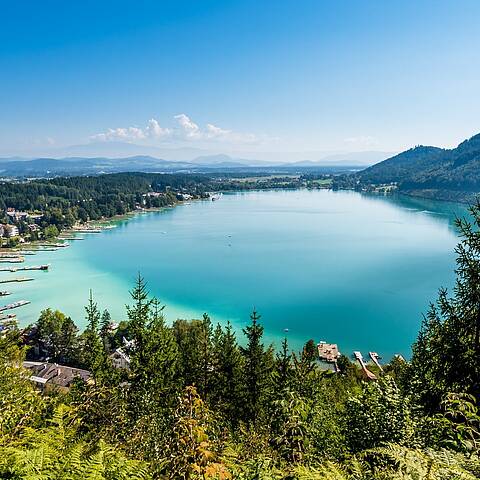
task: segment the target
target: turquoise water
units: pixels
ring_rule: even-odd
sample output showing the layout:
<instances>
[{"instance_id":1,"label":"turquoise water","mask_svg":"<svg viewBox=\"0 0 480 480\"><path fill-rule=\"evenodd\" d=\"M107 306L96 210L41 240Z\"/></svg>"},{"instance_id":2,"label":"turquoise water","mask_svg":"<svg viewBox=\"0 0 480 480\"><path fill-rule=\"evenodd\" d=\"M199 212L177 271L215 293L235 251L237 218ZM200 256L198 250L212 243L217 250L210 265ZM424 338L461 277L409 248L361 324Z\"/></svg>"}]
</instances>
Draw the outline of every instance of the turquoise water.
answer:
<instances>
[{"instance_id":1,"label":"turquoise water","mask_svg":"<svg viewBox=\"0 0 480 480\"><path fill-rule=\"evenodd\" d=\"M125 319L125 304L129 302L128 292L138 271L146 278L150 291L165 303L167 319L198 317L207 311L214 321L224 322L228 319L240 330L247 322L253 306L260 312L268 340L278 344L287 327L290 343L297 349L309 338L337 343L344 353L350 354L352 350L375 351L387 358L396 352L409 356L411 342L415 339L422 317L440 286L453 286L454 248L458 240L453 225L454 214L465 215L465 208L459 205L414 199L363 195L353 192L308 191L300 190L239 193L223 195L219 201L200 201L159 212L138 215L127 221L120 221L117 228L97 234L85 235L85 240L72 242L69 248L27 257L27 264L51 263L50 272L34 272L35 281L6 287L14 293L7 300L29 299L33 303L17 310L22 325L35 321L41 309L51 306L69 314L80 326L84 325L84 306L91 288L101 309L108 308L115 320ZM0 273L2 277L19 274Z\"/></svg>"}]
</instances>

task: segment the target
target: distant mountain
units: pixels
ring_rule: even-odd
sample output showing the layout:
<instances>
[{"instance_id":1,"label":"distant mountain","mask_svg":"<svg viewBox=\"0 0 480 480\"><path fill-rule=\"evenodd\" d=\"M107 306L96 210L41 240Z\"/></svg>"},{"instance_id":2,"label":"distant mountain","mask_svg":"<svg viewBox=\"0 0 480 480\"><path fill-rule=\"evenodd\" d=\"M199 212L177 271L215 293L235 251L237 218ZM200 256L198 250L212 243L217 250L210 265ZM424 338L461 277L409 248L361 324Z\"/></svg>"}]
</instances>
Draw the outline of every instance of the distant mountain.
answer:
<instances>
[{"instance_id":1,"label":"distant mountain","mask_svg":"<svg viewBox=\"0 0 480 480\"><path fill-rule=\"evenodd\" d=\"M138 171L151 172L168 170L172 170L176 171L186 169L195 168L195 165L185 162L176 162L168 161L147 156L135 156L115 159L100 157L93 158L73 157L59 159L49 158L39 158L31 160L5 160L0 159L0 176L11 177L32 177L63 176L82 175L106 173L114 173L130 171Z\"/></svg>"},{"instance_id":2,"label":"distant mountain","mask_svg":"<svg viewBox=\"0 0 480 480\"><path fill-rule=\"evenodd\" d=\"M416 195L447 200L471 201L480 191L480 133L463 142L453 149L444 149L428 146L418 146L377 164L358 173L356 177L361 183L387 183L394 182L398 183L400 191Z\"/></svg>"},{"instance_id":3,"label":"distant mountain","mask_svg":"<svg viewBox=\"0 0 480 480\"><path fill-rule=\"evenodd\" d=\"M248 161L236 161L225 155L209 156L199 157L190 162L165 160L149 156L134 156L122 158L115 158L97 157L93 158L77 157L70 157L58 159L52 158L22 159L0 159L0 177L44 177L86 175L94 175L108 173L131 172L223 172L235 171L254 172L285 172L290 173L297 172L299 168L284 164L278 166L263 162L242 163ZM330 167L329 173L341 170L341 167ZM322 167L316 167L310 170L320 171ZM301 171L307 171L302 166Z\"/></svg>"}]
</instances>

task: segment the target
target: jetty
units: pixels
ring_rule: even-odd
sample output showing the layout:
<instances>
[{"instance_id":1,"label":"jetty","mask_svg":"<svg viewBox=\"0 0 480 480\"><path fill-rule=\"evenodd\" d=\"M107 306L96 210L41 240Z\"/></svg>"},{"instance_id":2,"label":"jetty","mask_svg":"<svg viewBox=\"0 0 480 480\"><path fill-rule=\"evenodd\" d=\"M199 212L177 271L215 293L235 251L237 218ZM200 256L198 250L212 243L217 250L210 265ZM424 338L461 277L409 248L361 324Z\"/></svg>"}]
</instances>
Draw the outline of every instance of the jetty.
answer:
<instances>
[{"instance_id":1,"label":"jetty","mask_svg":"<svg viewBox=\"0 0 480 480\"><path fill-rule=\"evenodd\" d=\"M23 263L25 259L23 257L19 256L15 257L4 257L0 258L0 263Z\"/></svg>"},{"instance_id":2,"label":"jetty","mask_svg":"<svg viewBox=\"0 0 480 480\"><path fill-rule=\"evenodd\" d=\"M340 356L341 355L337 344L328 343L324 341L320 341L317 345L318 354L320 361L327 362L325 363L333 364L335 372L339 372L337 361Z\"/></svg>"},{"instance_id":3,"label":"jetty","mask_svg":"<svg viewBox=\"0 0 480 480\"><path fill-rule=\"evenodd\" d=\"M372 361L379 369L383 374L383 368L379 362L379 360L382 358L375 352L369 352L369 355Z\"/></svg>"},{"instance_id":4,"label":"jetty","mask_svg":"<svg viewBox=\"0 0 480 480\"><path fill-rule=\"evenodd\" d=\"M0 268L0 272L12 272L12 273L20 271L36 271L34 270L47 271L49 268L50 264L47 264L43 265L33 266L13 267L4 267Z\"/></svg>"},{"instance_id":5,"label":"jetty","mask_svg":"<svg viewBox=\"0 0 480 480\"><path fill-rule=\"evenodd\" d=\"M59 242L55 243L44 243L38 244L39 247L56 248L54 249L63 248L69 247L69 245L68 243L64 243Z\"/></svg>"},{"instance_id":6,"label":"jetty","mask_svg":"<svg viewBox=\"0 0 480 480\"><path fill-rule=\"evenodd\" d=\"M0 307L0 312L17 308L28 304L31 303L30 301L26 300L21 300L16 302Z\"/></svg>"},{"instance_id":7,"label":"jetty","mask_svg":"<svg viewBox=\"0 0 480 480\"><path fill-rule=\"evenodd\" d=\"M35 278L21 277L17 277L19 278L7 279L0 279L0 284L9 283L22 282L33 281L34 279Z\"/></svg>"},{"instance_id":8,"label":"jetty","mask_svg":"<svg viewBox=\"0 0 480 480\"><path fill-rule=\"evenodd\" d=\"M91 228L85 227L87 228L75 227L77 228L72 228L70 231L74 233L83 233L81 234L88 233L101 233L102 231L102 229L98 228Z\"/></svg>"},{"instance_id":9,"label":"jetty","mask_svg":"<svg viewBox=\"0 0 480 480\"><path fill-rule=\"evenodd\" d=\"M354 357L358 362L359 363L363 373L366 380L377 380L377 378L375 374L368 369L364 361L362 354L358 351L354 351L353 353Z\"/></svg>"}]
</instances>

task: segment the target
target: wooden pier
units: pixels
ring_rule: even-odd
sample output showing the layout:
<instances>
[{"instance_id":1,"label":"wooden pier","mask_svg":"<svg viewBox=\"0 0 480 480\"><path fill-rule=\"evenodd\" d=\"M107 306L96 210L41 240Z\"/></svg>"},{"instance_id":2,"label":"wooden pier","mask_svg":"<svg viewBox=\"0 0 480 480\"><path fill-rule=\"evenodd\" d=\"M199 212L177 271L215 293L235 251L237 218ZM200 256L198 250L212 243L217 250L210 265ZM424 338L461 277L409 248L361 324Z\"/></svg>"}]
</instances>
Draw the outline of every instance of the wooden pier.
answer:
<instances>
[{"instance_id":1,"label":"wooden pier","mask_svg":"<svg viewBox=\"0 0 480 480\"><path fill-rule=\"evenodd\" d=\"M22 277L18 277L20 278L6 279L0 279L0 284L12 283L21 282L33 281L34 279L35 278Z\"/></svg>"},{"instance_id":2,"label":"wooden pier","mask_svg":"<svg viewBox=\"0 0 480 480\"><path fill-rule=\"evenodd\" d=\"M362 354L358 351L354 351L353 354L355 358L358 362L359 363L363 373L366 380L377 380L377 378L375 374L368 369L364 361Z\"/></svg>"},{"instance_id":3,"label":"wooden pier","mask_svg":"<svg viewBox=\"0 0 480 480\"><path fill-rule=\"evenodd\" d=\"M10 272L14 273L20 271L48 271L50 264L45 264L47 265L30 266L16 267L2 267L0 268L0 272Z\"/></svg>"},{"instance_id":4,"label":"wooden pier","mask_svg":"<svg viewBox=\"0 0 480 480\"><path fill-rule=\"evenodd\" d=\"M369 355L373 363L379 368L380 372L384 373L383 372L383 368L379 362L379 360L382 358L375 352L369 352Z\"/></svg>"},{"instance_id":5,"label":"wooden pier","mask_svg":"<svg viewBox=\"0 0 480 480\"><path fill-rule=\"evenodd\" d=\"M13 309L18 308L25 305L29 304L32 302L25 300L22 300L6 305L0 307L0 312Z\"/></svg>"},{"instance_id":6,"label":"wooden pier","mask_svg":"<svg viewBox=\"0 0 480 480\"><path fill-rule=\"evenodd\" d=\"M0 258L0 263L23 263L25 259L23 257L19 256L15 257L4 257Z\"/></svg>"}]
</instances>

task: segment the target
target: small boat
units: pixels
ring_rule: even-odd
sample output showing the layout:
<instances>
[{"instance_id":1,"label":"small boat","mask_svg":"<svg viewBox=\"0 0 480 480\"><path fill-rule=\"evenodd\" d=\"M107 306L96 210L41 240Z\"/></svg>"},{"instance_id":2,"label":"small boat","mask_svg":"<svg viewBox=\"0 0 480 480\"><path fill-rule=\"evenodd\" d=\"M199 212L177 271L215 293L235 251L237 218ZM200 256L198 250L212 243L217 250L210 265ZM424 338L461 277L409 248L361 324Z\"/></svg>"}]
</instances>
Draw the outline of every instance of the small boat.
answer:
<instances>
[{"instance_id":1,"label":"small boat","mask_svg":"<svg viewBox=\"0 0 480 480\"><path fill-rule=\"evenodd\" d=\"M6 296L11 295L11 292L5 291L0 291L0 297L2 296Z\"/></svg>"}]
</instances>

